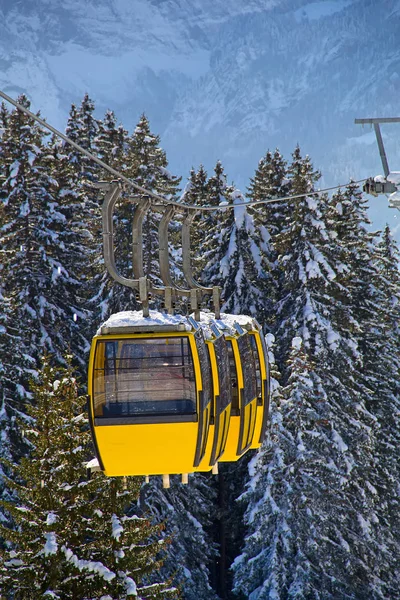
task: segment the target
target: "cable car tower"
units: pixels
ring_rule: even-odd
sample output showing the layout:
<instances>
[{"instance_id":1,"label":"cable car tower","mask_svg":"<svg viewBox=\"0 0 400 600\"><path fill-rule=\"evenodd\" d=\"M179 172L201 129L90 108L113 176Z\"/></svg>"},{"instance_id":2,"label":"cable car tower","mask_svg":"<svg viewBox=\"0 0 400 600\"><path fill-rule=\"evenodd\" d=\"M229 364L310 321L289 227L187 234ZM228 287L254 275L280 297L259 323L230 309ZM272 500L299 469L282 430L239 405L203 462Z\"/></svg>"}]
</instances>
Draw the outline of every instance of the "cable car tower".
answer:
<instances>
[{"instance_id":1,"label":"cable car tower","mask_svg":"<svg viewBox=\"0 0 400 600\"><path fill-rule=\"evenodd\" d=\"M400 117L394 117L390 118L371 118L355 119L355 124L359 124L363 125L368 124L373 125L384 172L384 176L371 177L366 180L363 186L363 191L376 197L381 194L393 194L397 192L400 181L400 173L390 171L380 128L380 124L385 123L400 123ZM389 198L389 207L400 209L400 198Z\"/></svg>"}]
</instances>

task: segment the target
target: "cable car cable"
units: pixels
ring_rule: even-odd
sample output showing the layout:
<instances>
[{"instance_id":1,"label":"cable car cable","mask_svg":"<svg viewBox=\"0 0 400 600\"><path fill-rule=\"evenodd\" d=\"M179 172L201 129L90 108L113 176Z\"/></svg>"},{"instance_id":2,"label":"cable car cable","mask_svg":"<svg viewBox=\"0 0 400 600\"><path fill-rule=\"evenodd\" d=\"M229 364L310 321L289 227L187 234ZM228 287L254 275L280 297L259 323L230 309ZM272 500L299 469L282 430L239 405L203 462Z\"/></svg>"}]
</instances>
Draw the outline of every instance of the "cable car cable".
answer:
<instances>
[{"instance_id":1,"label":"cable car cable","mask_svg":"<svg viewBox=\"0 0 400 600\"><path fill-rule=\"evenodd\" d=\"M143 194L161 202L164 207L166 203L183 209L189 209L199 211L215 211L232 209L236 207L260 205L291 200L296 200L310 195L319 195L335 189L346 188L350 183L358 184L366 181L366 178L339 185L328 187L323 189L290 196L280 197L269 199L231 204L228 203L216 206L205 206L191 205L172 200L155 193L137 184L109 165L80 146L58 130L17 102L0 90L0 96L19 110L23 112L35 120L50 131L62 139L68 144L72 146L88 158L93 161L119 179Z\"/></svg>"}]
</instances>

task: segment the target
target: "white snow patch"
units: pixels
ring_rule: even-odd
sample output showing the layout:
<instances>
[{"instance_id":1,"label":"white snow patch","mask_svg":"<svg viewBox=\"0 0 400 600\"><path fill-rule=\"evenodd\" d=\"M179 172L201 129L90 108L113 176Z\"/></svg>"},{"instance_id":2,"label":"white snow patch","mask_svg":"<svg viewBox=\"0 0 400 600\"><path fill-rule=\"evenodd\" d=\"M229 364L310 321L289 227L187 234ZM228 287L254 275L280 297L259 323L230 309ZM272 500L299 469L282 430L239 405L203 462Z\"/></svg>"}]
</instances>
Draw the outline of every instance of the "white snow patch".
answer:
<instances>
[{"instance_id":1,"label":"white snow patch","mask_svg":"<svg viewBox=\"0 0 400 600\"><path fill-rule=\"evenodd\" d=\"M293 350L300 350L302 345L302 338L298 337L294 337L292 340L292 346Z\"/></svg>"},{"instance_id":2,"label":"white snow patch","mask_svg":"<svg viewBox=\"0 0 400 600\"><path fill-rule=\"evenodd\" d=\"M112 523L112 537L114 537L118 542L120 537L124 530L122 525L118 517L114 514L113 514L111 519Z\"/></svg>"},{"instance_id":3,"label":"white snow patch","mask_svg":"<svg viewBox=\"0 0 400 600\"><path fill-rule=\"evenodd\" d=\"M81 571L85 570L96 573L105 579L105 581L110 581L116 577L115 573L114 573L104 565L100 562L96 561L91 561L80 559L69 549L64 546L63 545L62 550L65 554L66 560L70 562Z\"/></svg>"},{"instance_id":4,"label":"white snow patch","mask_svg":"<svg viewBox=\"0 0 400 600\"><path fill-rule=\"evenodd\" d=\"M265 341L268 349L272 347L274 345L275 341L275 336L271 333L267 333L265 336Z\"/></svg>"},{"instance_id":5,"label":"white snow patch","mask_svg":"<svg viewBox=\"0 0 400 600\"><path fill-rule=\"evenodd\" d=\"M238 230L243 224L246 212L246 206L239 206L234 208L235 223ZM242 204L249 201L243 195L239 189L235 189L230 195L231 203L236 204Z\"/></svg>"},{"instance_id":6,"label":"white snow patch","mask_svg":"<svg viewBox=\"0 0 400 600\"><path fill-rule=\"evenodd\" d=\"M132 578L128 577L127 576L125 580L126 588L126 594L127 596L131 595L133 596L137 596L137 587L135 582Z\"/></svg>"},{"instance_id":7,"label":"white snow patch","mask_svg":"<svg viewBox=\"0 0 400 600\"><path fill-rule=\"evenodd\" d=\"M51 554L55 554L57 551L58 547L56 539L56 535L54 532L50 532L45 534L46 542L44 548L44 553L46 556Z\"/></svg>"},{"instance_id":8,"label":"white snow patch","mask_svg":"<svg viewBox=\"0 0 400 600\"><path fill-rule=\"evenodd\" d=\"M381 175L377 175L373 178L375 182L381 183L385 183L386 181L386 180L385 176Z\"/></svg>"},{"instance_id":9,"label":"white snow patch","mask_svg":"<svg viewBox=\"0 0 400 600\"><path fill-rule=\"evenodd\" d=\"M342 438L336 430L332 429L332 438L338 448L341 452L346 452L348 449L348 447L345 443Z\"/></svg>"},{"instance_id":10,"label":"white snow patch","mask_svg":"<svg viewBox=\"0 0 400 600\"><path fill-rule=\"evenodd\" d=\"M47 516L46 523L47 525L51 525L55 523L58 518L57 514L53 512L49 512Z\"/></svg>"},{"instance_id":11,"label":"white snow patch","mask_svg":"<svg viewBox=\"0 0 400 600\"><path fill-rule=\"evenodd\" d=\"M339 334L332 329L330 327L328 330L327 337L327 341L332 350L336 350L339 344L338 344L340 340L341 339Z\"/></svg>"},{"instance_id":12,"label":"white snow patch","mask_svg":"<svg viewBox=\"0 0 400 600\"><path fill-rule=\"evenodd\" d=\"M87 463L86 464L86 468L89 469L99 467L99 463L97 458L93 458L92 460Z\"/></svg>"},{"instance_id":13,"label":"white snow patch","mask_svg":"<svg viewBox=\"0 0 400 600\"><path fill-rule=\"evenodd\" d=\"M186 318L181 315L170 315L153 310L150 310L150 317L143 317L143 311L125 311L113 314L101 325L96 334L100 336L102 327L121 327L144 326L171 325L184 324L187 331L191 331L191 327Z\"/></svg>"}]
</instances>

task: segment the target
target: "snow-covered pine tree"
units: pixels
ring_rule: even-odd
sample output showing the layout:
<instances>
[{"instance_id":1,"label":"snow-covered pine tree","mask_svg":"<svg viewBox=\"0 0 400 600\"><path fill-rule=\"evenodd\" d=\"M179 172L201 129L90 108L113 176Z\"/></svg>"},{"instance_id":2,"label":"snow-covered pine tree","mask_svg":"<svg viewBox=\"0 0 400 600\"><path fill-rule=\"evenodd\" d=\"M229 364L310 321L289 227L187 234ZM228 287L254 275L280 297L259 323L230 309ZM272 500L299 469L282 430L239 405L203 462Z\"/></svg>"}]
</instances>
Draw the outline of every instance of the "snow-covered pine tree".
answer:
<instances>
[{"instance_id":1,"label":"snow-covered pine tree","mask_svg":"<svg viewBox=\"0 0 400 600\"><path fill-rule=\"evenodd\" d=\"M277 355L285 362L288 358L293 337L299 336L303 338L307 347L314 353L315 338L307 331L307 324L313 322L304 318L303 308L315 299L308 287L318 287L335 278L335 273L329 262L321 251L327 243L326 227L323 220L324 200L313 194L314 184L320 177L319 172L315 172L308 156L303 159L298 145L292 155L292 162L288 171L291 178L291 194L306 193L304 197L290 203L286 210L290 215L286 226L278 228L271 232L271 243L276 254L279 258L278 266L282 280L281 295L276 309L278 322L275 330L278 342ZM294 329L288 326L291 320L295 325ZM314 311L310 314L314 321Z\"/></svg>"},{"instance_id":2,"label":"snow-covered pine tree","mask_svg":"<svg viewBox=\"0 0 400 600\"><path fill-rule=\"evenodd\" d=\"M201 277L201 282L208 287L215 285L221 286L220 265L220 261L224 255L221 249L221 229L230 231L234 222L234 215L231 210L225 211L217 211L207 212L208 226L206 229L206 234L201 246L193 248L193 255L201 257L203 265ZM214 175L210 177L207 183L207 191L206 204L217 207L221 204L228 204L230 195L234 188L227 185L227 178L222 165L220 161L217 161L214 171ZM227 245L229 245L229 241L227 237Z\"/></svg>"},{"instance_id":3,"label":"snow-covered pine tree","mask_svg":"<svg viewBox=\"0 0 400 600\"><path fill-rule=\"evenodd\" d=\"M225 218L224 227L221 231L219 249L221 256L218 267L219 284L222 289L222 297L224 301L222 308L224 312L236 314L245 314L256 316L263 324L264 310L264 298L261 288L262 282L259 278L258 268L261 259L259 249L254 242L253 236L255 232L253 218L248 214L245 206L239 206L234 209L230 209ZM241 204L246 201L240 190L234 189L229 196L230 203Z\"/></svg>"},{"instance_id":4,"label":"snow-covered pine tree","mask_svg":"<svg viewBox=\"0 0 400 600\"><path fill-rule=\"evenodd\" d=\"M14 463L26 449L20 434L17 419L21 419L22 415L26 410L18 392L19 381L22 375L23 357L21 353L21 341L18 335L17 324L14 320L15 310L12 299L4 296L0 287L0 436L1 442L0 449L0 498L8 499L12 496L4 480L4 474L8 473L7 466L1 462L2 458ZM0 522L8 520L0 507ZM0 263L2 258L0 250Z\"/></svg>"},{"instance_id":5,"label":"snow-covered pine tree","mask_svg":"<svg viewBox=\"0 0 400 600\"><path fill-rule=\"evenodd\" d=\"M195 278L200 277L203 264L202 255L203 246L207 231L211 223L213 217L207 212L202 212L194 218L191 230L192 265ZM181 201L187 204L200 206L208 204L208 187L207 173L201 163L197 172L192 167L188 181L181 195ZM179 233L176 237L176 246L179 247L180 241Z\"/></svg>"},{"instance_id":6,"label":"snow-covered pine tree","mask_svg":"<svg viewBox=\"0 0 400 600\"><path fill-rule=\"evenodd\" d=\"M384 544L388 549L388 555L391 559L391 568L383 571L382 576L387 582L386 593L388 597L395 595L400 586L399 578L400 544L400 509L399 504L400 458L399 454L400 442L400 391L399 386L400 362L399 358L400 340L400 282L399 263L400 255L398 246L391 234L389 226L386 226L376 247L374 265L377 269L378 281L381 297L381 302L375 313L381 323L379 329L375 318L373 333L376 338L370 342L375 344L374 365L366 364L367 370L373 366L376 374L372 400L369 404L369 409L377 419L379 426L376 436L375 469L376 476L373 484L376 488L378 495L376 510L380 521L385 528Z\"/></svg>"},{"instance_id":7,"label":"snow-covered pine tree","mask_svg":"<svg viewBox=\"0 0 400 600\"><path fill-rule=\"evenodd\" d=\"M251 481L241 500L248 502L246 517L249 528L244 552L234 563L236 589L245 593L246 597L258 599L348 598L347 591L341 580L330 576L330 564L326 562L325 553L332 542L335 546L335 560L345 569L346 552L340 548L340 540L335 542L334 525L329 523L329 489L340 489L340 473L321 462L321 455L331 455L329 429L322 429L317 433L315 424L322 415L318 414L318 397L321 386L312 364L302 346L301 338L295 337L292 342L292 347L287 367L287 383L280 393L275 394L271 437L250 466ZM320 533L324 529L325 540Z\"/></svg>"},{"instance_id":8,"label":"snow-covered pine tree","mask_svg":"<svg viewBox=\"0 0 400 600\"><path fill-rule=\"evenodd\" d=\"M64 152L63 145L53 138L43 153L41 164L50 177L50 193L52 198L47 215L48 224L46 243L48 259L52 270L51 280L48 287L57 321L56 329L59 340L57 360L62 363L64 353L68 350L72 352L74 363L79 368L81 378L85 378L88 347L91 333L92 312L89 305L91 284L93 278L94 244L93 236L88 229L89 215L77 189L68 156Z\"/></svg>"},{"instance_id":9,"label":"snow-covered pine tree","mask_svg":"<svg viewBox=\"0 0 400 600\"><path fill-rule=\"evenodd\" d=\"M77 137L79 145L90 152L97 151L96 140L99 130L99 121L94 117L95 105L87 93L86 93L76 114ZM90 177L94 170L98 170L100 168L89 159L81 154L77 161L84 176ZM69 122L69 127L71 127L71 122Z\"/></svg>"},{"instance_id":10,"label":"snow-covered pine tree","mask_svg":"<svg viewBox=\"0 0 400 600\"><path fill-rule=\"evenodd\" d=\"M190 475L188 485L181 485L180 476L172 476L170 489L163 489L161 478L151 478L149 484L144 485L141 494L141 506L151 514L155 523L165 523L163 536L171 541L166 548L165 559L161 572L164 579L173 578L173 584L179 586L182 596L186 600L217 600L217 596L211 584L214 576L214 567L218 554L213 531L218 518L218 510L216 484L215 478L209 473L198 473Z\"/></svg>"},{"instance_id":11,"label":"snow-covered pine tree","mask_svg":"<svg viewBox=\"0 0 400 600\"><path fill-rule=\"evenodd\" d=\"M9 113L4 102L3 101L0 105L0 138L7 125Z\"/></svg>"},{"instance_id":12,"label":"snow-covered pine tree","mask_svg":"<svg viewBox=\"0 0 400 600\"><path fill-rule=\"evenodd\" d=\"M44 144L42 130L35 125L32 119L15 110L10 116L7 127L0 141L8 176L1 189L3 201L5 221L2 232L2 245L7 258L4 268L5 280L5 293L14 297L19 320L18 327L25 354L25 363L28 359L34 369L39 348L47 348L56 360L63 363L63 355L68 348L73 346L74 353L77 357L87 350L87 341L81 336L81 323L74 321L74 315L80 318L87 314L84 306L85 286L84 273L88 271L87 233L81 220L84 216L78 207L77 214L73 214L76 204L76 196L69 186L68 166L64 157L59 158L59 148L54 144L50 147ZM81 355L80 361L82 366L84 359ZM71 198L75 202L75 207L71 203Z\"/></svg>"},{"instance_id":13,"label":"snow-covered pine tree","mask_svg":"<svg viewBox=\"0 0 400 600\"><path fill-rule=\"evenodd\" d=\"M88 478L86 463L91 450L86 418L82 413L84 398L77 395L77 384L70 368L54 370L46 359L39 380L32 387L35 404L30 407L31 424L25 427L25 435L31 449L29 455L16 465L8 465L14 476L7 482L19 499L1 503L15 523L15 527L1 526L1 534L6 544L0 554L0 570L3 594L8 598L25 600L48 597L66 600L73 598L92 600L96 598L123 599L130 597L143 598L155 598L176 597L176 591L162 583L145 584L153 570L159 567L158 555L163 546L159 539L159 527L151 526L147 520L133 513L132 509L139 494L141 481L137 478L106 478L100 473Z\"/></svg>"},{"instance_id":14,"label":"snow-covered pine tree","mask_svg":"<svg viewBox=\"0 0 400 600\"><path fill-rule=\"evenodd\" d=\"M65 132L65 135L74 142L78 144L86 150L96 155L97 153L96 139L99 132L99 120L94 117L95 106L94 103L86 93L78 109L75 104L71 105L69 116ZM84 182L96 181L104 175L102 173L100 177L101 168L87 157L77 150L65 142L63 142L63 146L74 174L76 183L81 189ZM91 194L90 198L92 201L96 194ZM89 199L89 190L86 187L87 195Z\"/></svg>"},{"instance_id":15,"label":"snow-covered pine tree","mask_svg":"<svg viewBox=\"0 0 400 600\"><path fill-rule=\"evenodd\" d=\"M175 198L180 179L173 176L167 169L168 164L165 152L159 145L160 137L151 133L149 122L143 114L133 134L125 139L123 146L124 152L118 160L117 167L128 177L144 188L167 197ZM121 273L132 279L132 222L135 209L135 205L122 199L117 206L115 222L116 236L116 261ZM150 210L143 224L143 254L144 270L153 282L160 283L158 260L158 243L157 232L161 214ZM136 300L132 291L119 285L112 281L106 276L103 280L100 293L97 300L102 308L101 318L107 317L110 313L137 308ZM114 130L109 126L108 130L102 126L98 139L104 147L108 135L114 136ZM133 189L126 192L130 197L143 201L143 196L135 193ZM122 132L118 138L121 143ZM178 267L178 276L180 272Z\"/></svg>"},{"instance_id":16,"label":"snow-covered pine tree","mask_svg":"<svg viewBox=\"0 0 400 600\"><path fill-rule=\"evenodd\" d=\"M107 110L103 120L98 122L98 131L94 140L98 153L99 158L108 165L116 169L123 171L125 154L128 132L124 129L122 125L118 125L116 117L113 111ZM108 180L110 175L107 171L103 177Z\"/></svg>"},{"instance_id":17,"label":"snow-covered pine tree","mask_svg":"<svg viewBox=\"0 0 400 600\"><path fill-rule=\"evenodd\" d=\"M133 158L129 150L129 142L128 133L122 125L117 125L115 114L111 111L107 111L103 120L99 122L99 129L95 142L99 157L108 165L129 176L133 169L132 162ZM113 281L104 267L103 250L99 247L95 261L98 273L96 278L98 290L93 299L94 303L98 305L100 310L96 321L102 320L111 314L120 310L134 309L138 308L133 289L123 287ZM132 189L122 193L123 198L118 201L115 207L113 223L114 227L114 237L115 259L118 270L124 277L133 278L132 263L132 223L134 211L132 204L126 200L126 196L132 193ZM102 175L102 180L110 180L110 174L105 171ZM99 194L100 201L104 200L104 191Z\"/></svg>"},{"instance_id":18,"label":"snow-covered pine tree","mask_svg":"<svg viewBox=\"0 0 400 600\"><path fill-rule=\"evenodd\" d=\"M271 200L269 199L284 197L290 194L291 184L287 171L287 162L283 157L277 148L273 154L268 150L266 154L259 162L254 177L250 179L250 184L248 187L246 196L252 201ZM284 228L285 224L288 207L287 203L281 202L267 204L262 204L258 207L252 208L251 211L254 211L254 219L258 226L266 228L262 231L263 235L263 242L267 245L271 234L275 235ZM268 246L264 250L270 250Z\"/></svg>"},{"instance_id":19,"label":"snow-covered pine tree","mask_svg":"<svg viewBox=\"0 0 400 600\"><path fill-rule=\"evenodd\" d=\"M128 141L128 148L126 160L127 164L126 174L142 187L170 199L176 199L180 178L175 177L167 170L168 164L165 151L160 146L160 137L151 132L149 122L146 116L142 115L132 135ZM143 253L144 271L153 282L160 283L158 259L158 247L157 236L158 226L161 216L160 214L150 210L143 224Z\"/></svg>"},{"instance_id":20,"label":"snow-covered pine tree","mask_svg":"<svg viewBox=\"0 0 400 600\"><path fill-rule=\"evenodd\" d=\"M22 366L25 376L19 380L18 393L21 398L26 397L27 381L35 370L39 347L43 346L56 351L59 347L54 330L55 321L54 308L46 293L54 272L48 259L49 250L48 246L48 231L51 219L52 198L49 192L51 185L50 179L41 162L44 150L43 139L44 133L31 118L16 110L10 114L7 126L0 140L0 153L5 175L0 191L0 196L3 206L3 222L1 232L1 246L6 258L2 271L4 296L13 297L15 312L14 319L18 326L18 334L21 339L21 351L24 356ZM30 107L26 97L22 96L18 99L24 106Z\"/></svg>"},{"instance_id":21,"label":"snow-covered pine tree","mask_svg":"<svg viewBox=\"0 0 400 600\"><path fill-rule=\"evenodd\" d=\"M225 220L229 216L228 212L218 211L206 211L203 224L204 235L193 240L193 256L197 257L199 280L207 287L214 285L220 285L220 279L218 275L219 262L217 257L220 251L219 244L220 229L224 226ZM228 203L229 195L233 190L232 186L227 186L227 178L223 167L220 161L217 161L214 170L214 174L208 179L206 193L205 204L218 207L219 205Z\"/></svg>"},{"instance_id":22,"label":"snow-covered pine tree","mask_svg":"<svg viewBox=\"0 0 400 600\"><path fill-rule=\"evenodd\" d=\"M262 317L265 324L269 329L273 329L275 322L275 312L273 307L280 294L279 290L280 280L280 272L277 266L277 255L270 243L271 235L275 236L287 226L288 206L286 202L278 202L249 207L248 211L254 221L255 232L252 236L256 245L259 249L258 272L264 300L264 304ZM287 171L287 163L277 148L273 154L269 150L260 161L254 176L250 181L246 195L252 202L284 197L290 193L291 183Z\"/></svg>"},{"instance_id":23,"label":"snow-covered pine tree","mask_svg":"<svg viewBox=\"0 0 400 600\"><path fill-rule=\"evenodd\" d=\"M196 172L194 168L191 169L189 178L181 196L181 201L187 204L203 205L207 203L208 199L207 194L208 187L207 182L207 173L203 165L201 164Z\"/></svg>"},{"instance_id":24,"label":"snow-covered pine tree","mask_svg":"<svg viewBox=\"0 0 400 600\"><path fill-rule=\"evenodd\" d=\"M101 290L104 272L102 241L102 225L101 208L103 193L89 185L90 183L108 178L99 166L70 145L62 141L60 153L64 164L59 167L63 170L64 187L67 191L66 204L70 204L74 216L72 228L81 229L86 238L86 249L90 254L91 258L87 261L86 268L82 276L82 281L85 285L84 295L87 300L85 308L93 313L93 322L78 318L84 337L89 339L93 334L93 327L102 317L103 311ZM105 142L100 149L98 143L101 132L101 122L94 116L95 104L86 93L78 109L73 103L70 112L65 133L73 141L95 156L104 154L107 150Z\"/></svg>"},{"instance_id":25,"label":"snow-covered pine tree","mask_svg":"<svg viewBox=\"0 0 400 600\"><path fill-rule=\"evenodd\" d=\"M369 232L369 221L366 210L368 204L354 183L332 197L332 210L336 211L336 249L343 266L344 292L336 298L336 307L345 306L341 323L342 335L353 336L359 356L358 372L354 373L354 365L349 378L349 369L344 365L341 378L353 391L355 398L361 397L374 420L374 466L365 475L366 494L374 499L374 508L370 520L380 524L374 531L374 538L380 545L381 560L375 564L375 571L381 580L386 594L390 596L399 585L397 565L399 556L398 539L399 522L396 516L398 499L397 476L393 469L398 463L397 450L397 433L399 392L398 385L399 362L398 355L399 342L397 328L396 272L397 268L396 253L389 237L384 238L380 244L376 244L376 234Z\"/></svg>"},{"instance_id":26,"label":"snow-covered pine tree","mask_svg":"<svg viewBox=\"0 0 400 600\"><path fill-rule=\"evenodd\" d=\"M282 297L277 306L278 320L276 335L280 368L283 372L283 393L288 402L287 411L293 410L291 405L296 399L298 415L295 436L291 431L291 418L281 420L281 431L276 440L274 473L267 476L268 484L274 483L274 489L265 493L265 481L255 471L249 483L247 521L249 528L237 578L239 589L245 589L247 577L254 598L346 598L385 597L381 568L375 559L379 555L387 566L380 547L384 534L377 517L373 487L370 483L374 467L373 448L374 418L367 409L357 381L359 374L357 342L351 329L354 324L351 319L342 331L341 325L349 314L349 307L336 301L346 291L343 276L349 271L337 255L338 236L334 220L327 209L327 198L313 195L313 184L317 176L308 157L302 159L296 148L291 169L293 194L306 193L305 197L291 203L291 216L287 228L271 239L278 254L282 272ZM255 521L264 514L281 515L286 521L269 520L269 533L259 535ZM303 367L297 368L292 346L294 338L302 338ZM292 439L298 446L286 467L283 458L288 440ZM296 498L289 510L287 504L288 496L294 488L292 473L296 473ZM280 544L280 560L268 552L277 539ZM296 540L295 546L281 538L282 526L290 539ZM302 380L305 371L311 384L307 387Z\"/></svg>"}]
</instances>

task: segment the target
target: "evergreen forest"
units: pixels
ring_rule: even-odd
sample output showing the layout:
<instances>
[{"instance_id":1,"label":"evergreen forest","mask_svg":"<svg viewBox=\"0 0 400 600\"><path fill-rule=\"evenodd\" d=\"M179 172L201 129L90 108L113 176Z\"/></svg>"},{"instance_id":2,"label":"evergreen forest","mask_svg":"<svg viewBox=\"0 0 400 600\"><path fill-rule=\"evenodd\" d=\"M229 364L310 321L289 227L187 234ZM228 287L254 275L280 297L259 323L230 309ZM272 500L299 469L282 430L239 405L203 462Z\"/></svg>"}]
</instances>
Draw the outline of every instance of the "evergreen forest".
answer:
<instances>
[{"instance_id":1,"label":"evergreen forest","mask_svg":"<svg viewBox=\"0 0 400 600\"><path fill-rule=\"evenodd\" d=\"M49 134L28 115L0 106L0 598L8 600L121 600L125 599L244 600L379 600L400 598L400 328L399 248L388 226L383 231L371 232L366 198L355 182L330 194L315 193L321 174L298 145L286 159L278 149L265 149L245 192L238 190L219 160L210 174L200 164L184 179L169 172L167 156L144 114L129 133L110 110L99 120L92 99L86 94L79 106L72 105L64 132L69 138L146 189L176 201L216 207L195 217L191 240L195 277L206 286L221 286L224 312L252 315L263 325L272 371L270 419L266 441L258 452L250 451L236 463L221 463L218 474L191 474L187 486L173 475L170 489L164 489L160 478L108 478L85 468L94 455L85 407L88 353L91 340L101 322L115 312L139 308L134 292L115 283L106 273L102 252L101 206L104 193L91 184L110 179L110 174L64 142ZM117 267L127 277L131 271L131 223L136 204L120 200L115 217ZM151 281L160 283L156 234L160 213L149 211L144 224L144 269ZM173 223L172 259L175 278L183 277L178 241L179 223ZM220 211L220 204L256 203ZM29 108L27 97L20 96L18 102ZM295 201L276 199L301 194Z\"/></svg>"}]
</instances>

